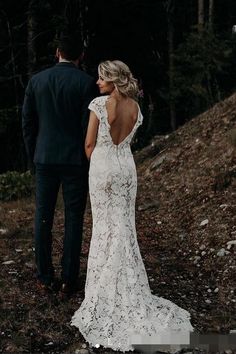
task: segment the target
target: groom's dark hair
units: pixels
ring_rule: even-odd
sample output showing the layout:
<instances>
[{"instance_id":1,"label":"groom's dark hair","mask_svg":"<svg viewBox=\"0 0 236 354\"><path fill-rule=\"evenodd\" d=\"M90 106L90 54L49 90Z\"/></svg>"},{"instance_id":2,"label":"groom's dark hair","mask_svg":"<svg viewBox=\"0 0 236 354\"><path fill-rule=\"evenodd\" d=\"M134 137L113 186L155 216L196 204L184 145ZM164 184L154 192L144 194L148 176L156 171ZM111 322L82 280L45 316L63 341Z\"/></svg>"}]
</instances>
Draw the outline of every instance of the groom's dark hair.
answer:
<instances>
[{"instance_id":1,"label":"groom's dark hair","mask_svg":"<svg viewBox=\"0 0 236 354\"><path fill-rule=\"evenodd\" d=\"M57 46L62 55L63 55L64 59L70 60L74 60L78 59L83 52L84 48L82 41L80 36L76 34L68 34L62 33L59 38Z\"/></svg>"}]
</instances>

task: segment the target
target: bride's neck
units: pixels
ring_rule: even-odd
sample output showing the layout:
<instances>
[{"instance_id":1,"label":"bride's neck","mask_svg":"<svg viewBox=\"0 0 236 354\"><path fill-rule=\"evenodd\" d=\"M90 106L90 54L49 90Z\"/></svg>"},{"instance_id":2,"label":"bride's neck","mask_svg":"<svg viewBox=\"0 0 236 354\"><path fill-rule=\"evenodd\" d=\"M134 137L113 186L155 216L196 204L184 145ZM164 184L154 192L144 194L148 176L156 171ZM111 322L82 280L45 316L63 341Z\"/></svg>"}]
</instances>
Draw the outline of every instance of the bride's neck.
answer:
<instances>
[{"instance_id":1,"label":"bride's neck","mask_svg":"<svg viewBox=\"0 0 236 354\"><path fill-rule=\"evenodd\" d=\"M110 97L114 98L118 101L120 101L127 98L127 97L120 93L118 90L114 89L109 95Z\"/></svg>"}]
</instances>

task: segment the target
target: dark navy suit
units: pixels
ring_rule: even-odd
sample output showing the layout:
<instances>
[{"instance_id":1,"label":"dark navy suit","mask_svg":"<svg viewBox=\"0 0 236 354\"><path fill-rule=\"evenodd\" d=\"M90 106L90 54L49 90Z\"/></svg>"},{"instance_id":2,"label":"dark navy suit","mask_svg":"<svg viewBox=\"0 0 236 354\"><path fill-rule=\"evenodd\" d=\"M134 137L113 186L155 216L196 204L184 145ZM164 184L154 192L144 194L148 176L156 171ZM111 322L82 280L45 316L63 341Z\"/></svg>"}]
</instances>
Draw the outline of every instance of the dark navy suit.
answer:
<instances>
[{"instance_id":1,"label":"dark navy suit","mask_svg":"<svg viewBox=\"0 0 236 354\"><path fill-rule=\"evenodd\" d=\"M62 62L33 76L30 80L26 89L22 115L22 125L24 141L30 164L34 163L36 167L36 204L35 227L35 252L38 278L47 285L54 279L54 270L52 262L52 230L55 207L59 189L61 185L65 209L65 229L62 260L62 281L72 285L77 281L79 271L82 236L83 218L86 202L88 186L88 164L84 149L84 143L88 121L88 104L96 95L94 79L76 67L73 63Z\"/></svg>"}]
</instances>

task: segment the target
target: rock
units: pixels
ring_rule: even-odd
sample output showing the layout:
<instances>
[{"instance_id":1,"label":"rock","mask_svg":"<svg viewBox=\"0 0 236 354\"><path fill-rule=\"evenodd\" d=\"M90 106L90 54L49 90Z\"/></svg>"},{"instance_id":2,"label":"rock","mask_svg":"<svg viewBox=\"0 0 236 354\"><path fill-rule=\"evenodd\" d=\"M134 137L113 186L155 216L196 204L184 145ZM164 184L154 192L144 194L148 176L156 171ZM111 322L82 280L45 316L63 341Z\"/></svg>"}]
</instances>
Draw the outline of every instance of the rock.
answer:
<instances>
[{"instance_id":1,"label":"rock","mask_svg":"<svg viewBox=\"0 0 236 354\"><path fill-rule=\"evenodd\" d=\"M143 211L148 209L153 208L159 207L159 202L157 201L152 201L150 202L149 202L139 206L138 209L139 211Z\"/></svg>"},{"instance_id":2,"label":"rock","mask_svg":"<svg viewBox=\"0 0 236 354\"><path fill-rule=\"evenodd\" d=\"M222 204L221 203L220 208L225 208L229 205L225 204Z\"/></svg>"},{"instance_id":3,"label":"rock","mask_svg":"<svg viewBox=\"0 0 236 354\"><path fill-rule=\"evenodd\" d=\"M13 343L9 343L8 345L8 342L4 349L5 354L6 352L17 353L22 352L22 348L18 346Z\"/></svg>"},{"instance_id":4,"label":"rock","mask_svg":"<svg viewBox=\"0 0 236 354\"><path fill-rule=\"evenodd\" d=\"M205 301L207 304L211 304L211 300L210 299L206 299Z\"/></svg>"},{"instance_id":5,"label":"rock","mask_svg":"<svg viewBox=\"0 0 236 354\"><path fill-rule=\"evenodd\" d=\"M200 250L203 250L207 247L205 245L201 245L200 248Z\"/></svg>"},{"instance_id":6,"label":"rock","mask_svg":"<svg viewBox=\"0 0 236 354\"><path fill-rule=\"evenodd\" d=\"M19 253L23 252L23 250L21 249L15 249L16 252Z\"/></svg>"},{"instance_id":7,"label":"rock","mask_svg":"<svg viewBox=\"0 0 236 354\"><path fill-rule=\"evenodd\" d=\"M15 263L15 261L11 260L6 261L2 262L3 265L10 265Z\"/></svg>"},{"instance_id":8,"label":"rock","mask_svg":"<svg viewBox=\"0 0 236 354\"><path fill-rule=\"evenodd\" d=\"M217 252L217 256L220 256L221 257L225 255L229 254L229 251L227 251L223 248L222 248Z\"/></svg>"},{"instance_id":9,"label":"rock","mask_svg":"<svg viewBox=\"0 0 236 354\"><path fill-rule=\"evenodd\" d=\"M155 159L152 163L150 167L150 169L151 171L158 168L166 159L166 156L164 155L160 155L162 156L157 156L157 158L155 158Z\"/></svg>"},{"instance_id":10,"label":"rock","mask_svg":"<svg viewBox=\"0 0 236 354\"><path fill-rule=\"evenodd\" d=\"M54 343L51 341L47 343L46 342L45 346L52 346Z\"/></svg>"},{"instance_id":11,"label":"rock","mask_svg":"<svg viewBox=\"0 0 236 354\"><path fill-rule=\"evenodd\" d=\"M194 258L194 262L192 263L197 264L197 262L202 258L199 256L195 256Z\"/></svg>"},{"instance_id":12,"label":"rock","mask_svg":"<svg viewBox=\"0 0 236 354\"><path fill-rule=\"evenodd\" d=\"M200 224L200 226L204 226L208 224L210 222L208 221L210 220L207 219L203 220Z\"/></svg>"},{"instance_id":13,"label":"rock","mask_svg":"<svg viewBox=\"0 0 236 354\"><path fill-rule=\"evenodd\" d=\"M34 264L29 262L26 262L25 265L27 268L32 269L34 268Z\"/></svg>"},{"instance_id":14,"label":"rock","mask_svg":"<svg viewBox=\"0 0 236 354\"><path fill-rule=\"evenodd\" d=\"M9 231L7 229L1 228L0 229L0 234L5 234Z\"/></svg>"},{"instance_id":15,"label":"rock","mask_svg":"<svg viewBox=\"0 0 236 354\"><path fill-rule=\"evenodd\" d=\"M218 287L214 289L214 293L218 293L219 292L219 288Z\"/></svg>"},{"instance_id":16,"label":"rock","mask_svg":"<svg viewBox=\"0 0 236 354\"><path fill-rule=\"evenodd\" d=\"M75 353L78 354L89 354L89 350L87 349L82 349L84 348L75 350Z\"/></svg>"},{"instance_id":17,"label":"rock","mask_svg":"<svg viewBox=\"0 0 236 354\"><path fill-rule=\"evenodd\" d=\"M232 245L236 245L236 240L230 240L232 241L228 241L227 244L227 249L230 249Z\"/></svg>"}]
</instances>

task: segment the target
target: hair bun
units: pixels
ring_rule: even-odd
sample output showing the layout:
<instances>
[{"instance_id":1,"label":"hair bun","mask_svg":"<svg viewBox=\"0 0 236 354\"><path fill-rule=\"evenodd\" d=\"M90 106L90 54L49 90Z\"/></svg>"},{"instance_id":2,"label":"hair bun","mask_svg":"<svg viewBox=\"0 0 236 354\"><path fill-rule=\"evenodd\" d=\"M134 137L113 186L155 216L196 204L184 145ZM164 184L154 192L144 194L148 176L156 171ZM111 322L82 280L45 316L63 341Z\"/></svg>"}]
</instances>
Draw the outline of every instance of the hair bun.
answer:
<instances>
[{"instance_id":1,"label":"hair bun","mask_svg":"<svg viewBox=\"0 0 236 354\"><path fill-rule=\"evenodd\" d=\"M138 93L138 88L137 81L133 76L129 68L126 64L121 61L117 60L113 60L115 61L105 61L99 64L99 75L106 81L113 82L118 91L124 95L134 98L136 98Z\"/></svg>"}]
</instances>

